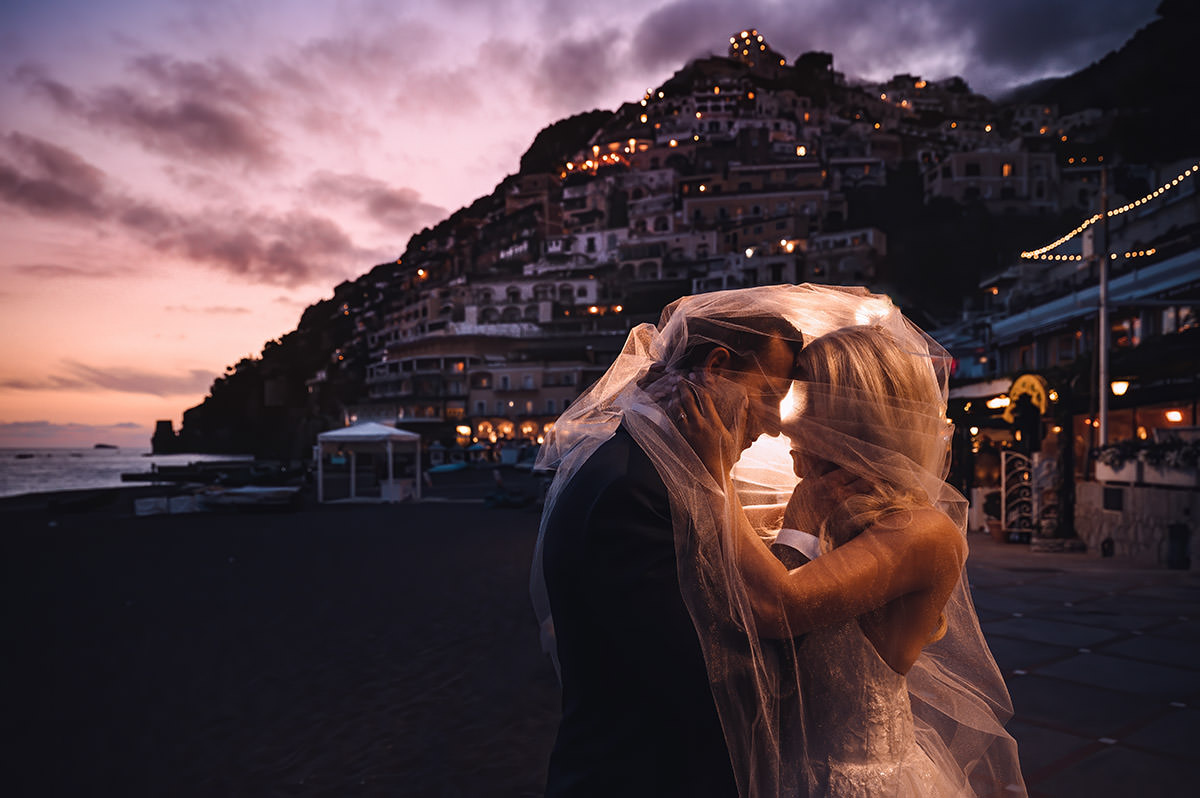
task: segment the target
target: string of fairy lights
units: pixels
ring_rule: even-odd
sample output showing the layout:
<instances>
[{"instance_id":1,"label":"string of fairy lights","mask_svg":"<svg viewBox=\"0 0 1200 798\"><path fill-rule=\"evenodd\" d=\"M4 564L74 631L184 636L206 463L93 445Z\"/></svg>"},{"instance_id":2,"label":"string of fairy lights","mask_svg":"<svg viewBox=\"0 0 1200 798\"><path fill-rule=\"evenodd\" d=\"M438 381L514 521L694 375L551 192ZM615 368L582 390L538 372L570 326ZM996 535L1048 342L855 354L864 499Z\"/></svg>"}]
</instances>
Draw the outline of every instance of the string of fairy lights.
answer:
<instances>
[{"instance_id":1,"label":"string of fairy lights","mask_svg":"<svg viewBox=\"0 0 1200 798\"><path fill-rule=\"evenodd\" d=\"M1048 253L1076 237L1089 227L1105 218L1112 218L1141 207L1177 187L1200 171L1200 163L1196 163L1173 179L1150 192L1141 198L1109 210L1104 214L1097 213L1086 219L1072 231L1052 242L1040 248L1022 252L1020 258L1030 260L1083 261L1084 255L1064 254L1053 255ZM1156 254L1156 248L1124 252L1124 259L1149 256ZM1110 253L1110 259L1115 260L1119 257L1118 253Z\"/></svg>"}]
</instances>

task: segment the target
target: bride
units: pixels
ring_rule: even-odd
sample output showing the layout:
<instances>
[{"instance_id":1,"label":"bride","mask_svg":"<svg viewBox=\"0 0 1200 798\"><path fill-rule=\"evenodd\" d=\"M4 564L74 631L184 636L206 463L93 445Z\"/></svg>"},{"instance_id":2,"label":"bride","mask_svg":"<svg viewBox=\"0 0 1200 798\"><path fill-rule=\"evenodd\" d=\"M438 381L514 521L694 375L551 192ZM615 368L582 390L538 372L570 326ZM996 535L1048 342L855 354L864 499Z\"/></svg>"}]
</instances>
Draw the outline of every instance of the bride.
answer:
<instances>
[{"instance_id":1,"label":"bride","mask_svg":"<svg viewBox=\"0 0 1200 798\"><path fill-rule=\"evenodd\" d=\"M943 796L1024 795L1013 739L1003 729L1008 694L980 631L966 586L965 500L944 482L951 428L945 416L947 359L944 351L892 309L871 324L846 326L815 338L801 352L791 411L784 416L792 469L799 480L786 505L779 541L810 537L809 561L789 571L768 547L774 533L754 529L736 494L747 486L730 475L738 437L717 407L730 404L716 386L694 385L678 392L681 431L722 489L708 494L709 514L697 513L692 536L678 541L681 590L698 629L741 795L760 796ZM746 639L730 646L728 629L705 637L731 616Z\"/></svg>"}]
</instances>

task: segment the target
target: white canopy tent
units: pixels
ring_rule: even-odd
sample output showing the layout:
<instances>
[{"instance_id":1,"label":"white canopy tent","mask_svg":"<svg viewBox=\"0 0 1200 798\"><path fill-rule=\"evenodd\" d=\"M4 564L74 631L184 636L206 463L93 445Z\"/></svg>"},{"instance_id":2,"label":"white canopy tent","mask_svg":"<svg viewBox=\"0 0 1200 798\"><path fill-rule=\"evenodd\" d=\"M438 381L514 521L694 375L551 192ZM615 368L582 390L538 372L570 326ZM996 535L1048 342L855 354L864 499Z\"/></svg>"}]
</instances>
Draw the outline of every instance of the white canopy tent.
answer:
<instances>
[{"instance_id":1,"label":"white canopy tent","mask_svg":"<svg viewBox=\"0 0 1200 798\"><path fill-rule=\"evenodd\" d=\"M421 496L421 438L419 434L372 422L366 422L343 428L320 433L316 449L318 502L325 502L324 489L325 485L324 464L325 454L342 451L350 453L350 501L398 501L402 498L400 481L396 479L393 470L393 453L399 449L410 448L414 452L415 476L412 486L412 495L419 500ZM358 451L385 452L387 466L386 481L381 481L381 494L379 499L356 496L356 457Z\"/></svg>"}]
</instances>

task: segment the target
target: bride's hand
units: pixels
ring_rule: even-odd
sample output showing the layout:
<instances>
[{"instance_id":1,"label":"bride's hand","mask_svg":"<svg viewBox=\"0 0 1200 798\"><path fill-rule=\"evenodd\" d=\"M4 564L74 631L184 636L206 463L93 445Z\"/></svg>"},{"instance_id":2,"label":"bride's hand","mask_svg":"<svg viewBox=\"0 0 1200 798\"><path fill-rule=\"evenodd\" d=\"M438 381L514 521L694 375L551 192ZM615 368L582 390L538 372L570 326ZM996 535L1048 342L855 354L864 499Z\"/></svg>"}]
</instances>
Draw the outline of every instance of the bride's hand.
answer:
<instances>
[{"instance_id":1,"label":"bride's hand","mask_svg":"<svg viewBox=\"0 0 1200 798\"><path fill-rule=\"evenodd\" d=\"M865 479L846 469L835 467L828 467L819 472L810 474L801 479L794 490L784 510L783 526L813 533L817 524L852 497L869 491L870 486Z\"/></svg>"},{"instance_id":2,"label":"bride's hand","mask_svg":"<svg viewBox=\"0 0 1200 798\"><path fill-rule=\"evenodd\" d=\"M689 443L703 464L719 483L726 479L740 452L737 443L737 437L730 425L745 421L746 399L744 395L733 398L722 396L721 409L714 399L714 387L690 376L677 384L675 423L680 432Z\"/></svg>"}]
</instances>

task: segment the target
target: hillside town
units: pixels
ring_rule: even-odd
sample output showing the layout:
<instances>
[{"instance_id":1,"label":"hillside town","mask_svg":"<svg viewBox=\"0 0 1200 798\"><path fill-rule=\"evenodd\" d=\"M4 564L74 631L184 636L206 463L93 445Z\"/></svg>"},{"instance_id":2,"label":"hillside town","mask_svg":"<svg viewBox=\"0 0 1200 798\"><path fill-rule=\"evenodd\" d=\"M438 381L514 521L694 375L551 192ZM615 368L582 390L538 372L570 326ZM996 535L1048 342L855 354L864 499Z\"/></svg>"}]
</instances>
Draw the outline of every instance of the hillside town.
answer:
<instances>
[{"instance_id":1,"label":"hillside town","mask_svg":"<svg viewBox=\"0 0 1200 798\"><path fill-rule=\"evenodd\" d=\"M1195 152L1151 162L1133 161L1117 147L1121 109L1065 109L1051 102L992 102L957 77L939 81L902 73L880 84L848 80L827 52L806 52L793 59L775 51L760 32L749 28L730 35L726 54L692 61L667 81L612 112L592 111L548 126L496 191L414 236L402 256L336 288L333 299L309 307L298 329L227 371L205 403L188 411L178 435L163 421L154 442L158 450L225 451L253 440L256 454L302 460L323 429L374 421L420 434L429 464L528 461L561 412L605 371L635 324L656 321L664 305L685 294L780 283L862 285L889 296L957 357L950 412L957 425L953 480L976 501L978 526L1000 520L1004 534L1028 538L1042 526L1057 527L1064 480L1052 476L1055 498L1037 501L1031 460L1007 469L1028 477L1018 488L1002 485L1006 454L1041 457L1083 477L1092 476L1098 449L1117 440L1150 442L1196 424L1199 253ZM1126 389L1101 392L1097 361L1101 348L1105 367ZM1011 512L989 494L1025 497ZM1031 399L1037 410L1033 425L1018 418ZM1111 335L1097 347L1101 322Z\"/></svg>"}]
</instances>

